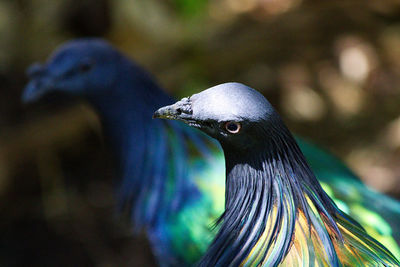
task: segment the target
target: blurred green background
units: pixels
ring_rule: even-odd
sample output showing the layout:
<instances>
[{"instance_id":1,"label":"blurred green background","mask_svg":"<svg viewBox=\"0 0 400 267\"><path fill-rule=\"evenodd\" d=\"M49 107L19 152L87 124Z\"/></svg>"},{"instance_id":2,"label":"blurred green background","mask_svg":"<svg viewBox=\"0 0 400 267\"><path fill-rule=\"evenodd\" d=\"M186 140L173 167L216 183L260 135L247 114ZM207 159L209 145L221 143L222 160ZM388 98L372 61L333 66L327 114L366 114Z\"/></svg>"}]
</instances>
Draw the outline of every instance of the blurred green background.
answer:
<instances>
[{"instance_id":1,"label":"blurred green background","mask_svg":"<svg viewBox=\"0 0 400 267\"><path fill-rule=\"evenodd\" d=\"M118 220L113 207L113 173L107 148L103 144L99 122L91 107L79 100L49 96L36 105L24 106L20 103L20 95L27 81L24 71L33 61L43 61L61 43L72 38L87 36L99 36L107 39L150 71L164 88L177 97L186 96L222 82L238 81L262 91L279 111L291 130L328 149L345 161L368 184L378 190L400 198L400 0L335 0L328 1L306 0L130 0L33 0L0 0L0 266L153 266L154 262L144 237L132 238L128 224Z\"/></svg>"}]
</instances>

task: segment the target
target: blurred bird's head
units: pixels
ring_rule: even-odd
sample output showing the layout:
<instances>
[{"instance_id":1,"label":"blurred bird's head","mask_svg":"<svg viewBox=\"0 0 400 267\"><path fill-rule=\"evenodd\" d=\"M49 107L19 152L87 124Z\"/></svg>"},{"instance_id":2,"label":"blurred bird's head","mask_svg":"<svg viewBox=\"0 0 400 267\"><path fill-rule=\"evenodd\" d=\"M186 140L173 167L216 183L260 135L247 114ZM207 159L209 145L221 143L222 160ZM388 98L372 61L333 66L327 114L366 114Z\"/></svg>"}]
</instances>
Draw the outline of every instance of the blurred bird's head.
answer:
<instances>
[{"instance_id":1,"label":"blurred bird's head","mask_svg":"<svg viewBox=\"0 0 400 267\"><path fill-rule=\"evenodd\" d=\"M220 141L223 147L233 148L236 150L246 150L255 148L260 145L265 144L269 136L274 133L273 128L283 126L282 122L272 106L259 92L249 87L239 83L231 82L218 85L183 99L172 105L161 108L154 113L154 118L163 118L183 121L191 126L201 130Z\"/></svg>"},{"instance_id":2,"label":"blurred bird's head","mask_svg":"<svg viewBox=\"0 0 400 267\"><path fill-rule=\"evenodd\" d=\"M94 94L99 94L106 93L117 80L118 69L121 58L120 53L109 44L101 39L78 39L67 43L59 47L48 60L45 64L35 63L28 68L27 73L30 81L26 87L22 97L23 102L31 102L36 100L45 94L51 91L69 93L74 95L87 96Z\"/></svg>"}]
</instances>

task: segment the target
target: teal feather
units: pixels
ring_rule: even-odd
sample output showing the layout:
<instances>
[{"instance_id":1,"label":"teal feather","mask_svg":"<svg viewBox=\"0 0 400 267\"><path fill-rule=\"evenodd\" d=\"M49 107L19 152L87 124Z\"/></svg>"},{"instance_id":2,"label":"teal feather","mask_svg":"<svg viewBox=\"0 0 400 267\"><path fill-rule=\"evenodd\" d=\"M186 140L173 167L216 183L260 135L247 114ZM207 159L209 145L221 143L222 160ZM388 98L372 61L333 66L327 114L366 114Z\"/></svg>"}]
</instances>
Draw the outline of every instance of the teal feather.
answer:
<instances>
[{"instance_id":1,"label":"teal feather","mask_svg":"<svg viewBox=\"0 0 400 267\"><path fill-rule=\"evenodd\" d=\"M337 158L316 146L300 138L295 138L298 143L310 166L324 189L340 209L348 214L362 225L372 237L378 240L387 247L391 248L391 252L398 258L400 258L400 250L399 246L400 238L400 228L397 226L400 218L400 202L391 198L372 189L363 184L357 176Z\"/></svg>"}]
</instances>

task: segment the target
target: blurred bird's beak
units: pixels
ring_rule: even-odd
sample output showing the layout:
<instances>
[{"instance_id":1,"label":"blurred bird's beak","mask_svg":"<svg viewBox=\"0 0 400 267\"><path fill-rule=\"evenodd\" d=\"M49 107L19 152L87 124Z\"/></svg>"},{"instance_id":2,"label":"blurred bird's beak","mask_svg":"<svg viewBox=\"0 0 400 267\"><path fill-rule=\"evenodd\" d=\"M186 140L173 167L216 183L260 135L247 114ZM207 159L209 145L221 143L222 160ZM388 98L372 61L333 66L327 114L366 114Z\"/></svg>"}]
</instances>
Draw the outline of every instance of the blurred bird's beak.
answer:
<instances>
[{"instance_id":1,"label":"blurred bird's beak","mask_svg":"<svg viewBox=\"0 0 400 267\"><path fill-rule=\"evenodd\" d=\"M49 91L53 90L53 85L51 80L47 81L48 80L31 80L26 86L22 94L21 99L23 103L31 103L36 101L39 99Z\"/></svg>"},{"instance_id":2,"label":"blurred bird's beak","mask_svg":"<svg viewBox=\"0 0 400 267\"><path fill-rule=\"evenodd\" d=\"M28 84L25 88L22 95L21 99L23 103L28 103L36 101L37 99L41 97L42 93L40 93L40 89L38 87L35 80L28 83Z\"/></svg>"},{"instance_id":3,"label":"blurred bird's beak","mask_svg":"<svg viewBox=\"0 0 400 267\"><path fill-rule=\"evenodd\" d=\"M27 71L27 75L30 79L29 83L26 86L23 92L21 99L23 103L28 103L33 102L37 100L41 97L48 91L52 89L53 85L53 79L45 74L45 68L41 65L36 63L30 66Z\"/></svg>"}]
</instances>

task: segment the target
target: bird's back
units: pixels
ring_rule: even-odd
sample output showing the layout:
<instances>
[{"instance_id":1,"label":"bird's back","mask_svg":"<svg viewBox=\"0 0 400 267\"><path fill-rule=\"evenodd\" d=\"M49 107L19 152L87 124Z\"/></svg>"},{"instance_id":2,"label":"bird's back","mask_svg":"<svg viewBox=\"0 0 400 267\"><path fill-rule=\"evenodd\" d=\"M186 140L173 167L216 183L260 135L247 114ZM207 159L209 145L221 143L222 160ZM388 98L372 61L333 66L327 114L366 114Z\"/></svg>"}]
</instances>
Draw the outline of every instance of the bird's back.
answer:
<instances>
[{"instance_id":1,"label":"bird's back","mask_svg":"<svg viewBox=\"0 0 400 267\"><path fill-rule=\"evenodd\" d=\"M309 164L323 188L341 210L352 217L364 227L368 234L390 249L393 254L400 259L400 227L398 223L400 220L400 202L374 190L363 184L357 176L337 158L318 147L300 138L295 138L299 145Z\"/></svg>"}]
</instances>

